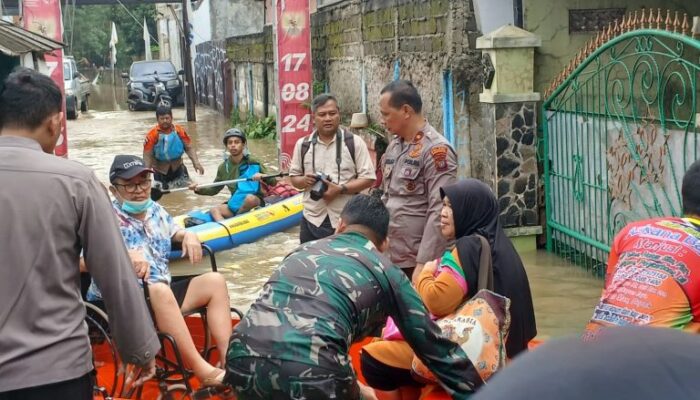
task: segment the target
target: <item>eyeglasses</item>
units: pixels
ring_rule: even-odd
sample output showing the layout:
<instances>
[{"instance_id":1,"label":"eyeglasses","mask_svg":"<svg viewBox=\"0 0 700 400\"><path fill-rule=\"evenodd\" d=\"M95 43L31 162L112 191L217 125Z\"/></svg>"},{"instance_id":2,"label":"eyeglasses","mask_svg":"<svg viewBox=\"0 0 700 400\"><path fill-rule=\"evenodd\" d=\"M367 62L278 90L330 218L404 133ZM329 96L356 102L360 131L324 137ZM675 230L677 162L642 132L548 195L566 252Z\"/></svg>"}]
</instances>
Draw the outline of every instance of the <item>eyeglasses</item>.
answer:
<instances>
[{"instance_id":1,"label":"eyeglasses","mask_svg":"<svg viewBox=\"0 0 700 400\"><path fill-rule=\"evenodd\" d=\"M114 183L113 185L116 187L120 187L119 186L124 188L125 192L130 193L136 193L138 189L145 191L152 187L151 186L152 181L149 179L139 183L119 184Z\"/></svg>"}]
</instances>

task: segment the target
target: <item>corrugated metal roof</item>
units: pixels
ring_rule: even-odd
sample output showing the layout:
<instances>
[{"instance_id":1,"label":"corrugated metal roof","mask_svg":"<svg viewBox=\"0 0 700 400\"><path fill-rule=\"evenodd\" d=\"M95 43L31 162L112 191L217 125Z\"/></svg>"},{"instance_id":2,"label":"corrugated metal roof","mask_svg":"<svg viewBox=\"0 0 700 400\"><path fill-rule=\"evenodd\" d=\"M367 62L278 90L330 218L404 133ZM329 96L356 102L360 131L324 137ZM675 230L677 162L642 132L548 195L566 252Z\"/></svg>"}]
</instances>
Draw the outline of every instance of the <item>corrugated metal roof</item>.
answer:
<instances>
[{"instance_id":1,"label":"corrugated metal roof","mask_svg":"<svg viewBox=\"0 0 700 400\"><path fill-rule=\"evenodd\" d=\"M63 48L65 44L53 40L41 35L26 30L6 21L0 20L0 52L12 56L18 56L30 52L37 52L44 53Z\"/></svg>"}]
</instances>

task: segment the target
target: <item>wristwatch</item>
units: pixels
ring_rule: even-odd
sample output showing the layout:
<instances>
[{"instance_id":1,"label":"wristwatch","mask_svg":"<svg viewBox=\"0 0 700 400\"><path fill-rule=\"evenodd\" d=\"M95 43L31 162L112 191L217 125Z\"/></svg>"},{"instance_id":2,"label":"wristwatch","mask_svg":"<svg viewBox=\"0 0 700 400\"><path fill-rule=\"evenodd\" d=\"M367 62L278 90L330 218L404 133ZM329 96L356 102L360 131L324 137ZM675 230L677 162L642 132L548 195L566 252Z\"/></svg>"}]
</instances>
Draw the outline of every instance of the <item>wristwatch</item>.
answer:
<instances>
[{"instance_id":1,"label":"wristwatch","mask_svg":"<svg viewBox=\"0 0 700 400\"><path fill-rule=\"evenodd\" d=\"M346 185L345 184L341 184L341 189L340 193L343 194L347 194L348 190Z\"/></svg>"}]
</instances>

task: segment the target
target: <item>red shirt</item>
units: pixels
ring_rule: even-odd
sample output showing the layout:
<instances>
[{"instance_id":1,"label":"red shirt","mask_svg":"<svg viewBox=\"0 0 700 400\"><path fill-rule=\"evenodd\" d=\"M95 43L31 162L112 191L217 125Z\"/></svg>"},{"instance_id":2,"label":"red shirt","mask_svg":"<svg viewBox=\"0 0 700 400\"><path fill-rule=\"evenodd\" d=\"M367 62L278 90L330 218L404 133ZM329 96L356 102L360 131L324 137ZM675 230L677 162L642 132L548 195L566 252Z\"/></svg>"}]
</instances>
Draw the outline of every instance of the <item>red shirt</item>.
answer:
<instances>
[{"instance_id":1,"label":"red shirt","mask_svg":"<svg viewBox=\"0 0 700 400\"><path fill-rule=\"evenodd\" d=\"M700 228L692 223L700 225L700 221L683 218L658 218L628 224L615 238L609 257L605 288L587 329L591 331L603 326L643 325L676 328L700 333L700 258Z\"/></svg>"}]
</instances>

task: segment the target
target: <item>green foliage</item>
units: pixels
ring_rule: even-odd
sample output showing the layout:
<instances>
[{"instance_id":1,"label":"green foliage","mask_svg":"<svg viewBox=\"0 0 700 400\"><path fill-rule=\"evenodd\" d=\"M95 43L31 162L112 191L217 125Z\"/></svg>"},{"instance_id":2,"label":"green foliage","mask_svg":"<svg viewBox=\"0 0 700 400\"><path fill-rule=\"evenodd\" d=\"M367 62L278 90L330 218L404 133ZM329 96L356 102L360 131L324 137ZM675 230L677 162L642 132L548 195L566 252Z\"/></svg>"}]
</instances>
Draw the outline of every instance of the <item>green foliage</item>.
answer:
<instances>
[{"instance_id":1,"label":"green foliage","mask_svg":"<svg viewBox=\"0 0 700 400\"><path fill-rule=\"evenodd\" d=\"M239 128L241 124L241 120L239 112L237 109L233 109L231 113L231 118L230 116L231 122L231 127L234 127L239 126Z\"/></svg>"},{"instance_id":2,"label":"green foliage","mask_svg":"<svg viewBox=\"0 0 700 400\"><path fill-rule=\"evenodd\" d=\"M234 110L231 116L231 126L239 128L244 131L249 139L260 139L267 138L276 139L276 118L274 115L263 118L258 118L250 115L246 121L242 121L240 118L239 113Z\"/></svg>"},{"instance_id":3,"label":"green foliage","mask_svg":"<svg viewBox=\"0 0 700 400\"><path fill-rule=\"evenodd\" d=\"M385 129L380 125L375 122L371 122L367 128L364 128L365 131L376 137L375 146L375 150L379 158L383 154L388 146L388 139L389 135Z\"/></svg>"},{"instance_id":4,"label":"green foliage","mask_svg":"<svg viewBox=\"0 0 700 400\"><path fill-rule=\"evenodd\" d=\"M110 53L109 44L111 33L111 23L114 22L116 27L119 41L117 45L117 68L128 68L134 60L142 60L145 56L145 49L142 24L145 16L149 32L153 38L157 38L156 19L156 10L154 4L126 5L138 22L133 19L121 5L103 5L77 6L74 11L71 6L66 8L64 15L64 22L65 28L64 41L68 46L67 54L74 56L77 61L86 61L97 66L109 66L110 62L109 57ZM152 38L152 45L157 45Z\"/></svg>"},{"instance_id":5,"label":"green foliage","mask_svg":"<svg viewBox=\"0 0 700 400\"><path fill-rule=\"evenodd\" d=\"M276 138L276 116L269 116L261 119L255 118L249 118L246 122L244 129L247 136L252 139L272 138L272 139Z\"/></svg>"},{"instance_id":6,"label":"green foliage","mask_svg":"<svg viewBox=\"0 0 700 400\"><path fill-rule=\"evenodd\" d=\"M313 97L315 97L326 92L326 83L322 81L314 81L312 86L313 92Z\"/></svg>"}]
</instances>

